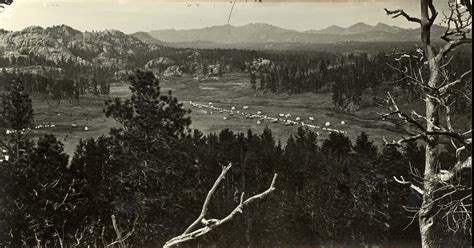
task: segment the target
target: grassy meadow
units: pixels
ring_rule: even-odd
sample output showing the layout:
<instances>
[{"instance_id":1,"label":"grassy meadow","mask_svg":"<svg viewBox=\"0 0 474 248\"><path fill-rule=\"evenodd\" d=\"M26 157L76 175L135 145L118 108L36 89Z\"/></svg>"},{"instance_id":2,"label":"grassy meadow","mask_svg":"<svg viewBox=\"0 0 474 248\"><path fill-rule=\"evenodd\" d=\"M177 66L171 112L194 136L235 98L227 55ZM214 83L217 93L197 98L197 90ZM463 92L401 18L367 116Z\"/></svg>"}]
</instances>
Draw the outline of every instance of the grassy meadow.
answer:
<instances>
[{"instance_id":1,"label":"grassy meadow","mask_svg":"<svg viewBox=\"0 0 474 248\"><path fill-rule=\"evenodd\" d=\"M303 122L323 127L326 122L330 122L332 128L346 131L348 136L353 140L364 130L376 144L382 144L382 136L389 138L399 138L403 132L401 127L389 121L384 121L375 113L383 111L380 107L365 108L355 113L348 114L334 111L330 93L313 94L309 93L294 95L283 95L265 94L251 89L247 74L228 74L218 81L211 80L199 82L187 76L160 79L161 90L165 94L169 89L183 103L185 107L191 109L192 128L199 129L205 133L216 132L226 128L236 131L246 132L250 127L255 133L259 133L267 126L271 128L276 138L285 143L287 138L296 132L298 126L286 126L282 123L272 123L266 120L257 125L257 119L247 119L241 115L232 116L214 111L211 115L209 110L195 108L190 105L189 101L205 104L212 102L214 106L229 109L233 106L241 111L243 106L250 106L245 112L253 114L259 111L268 116L276 117L280 114L290 113L293 119L299 116ZM35 124L54 124L54 127L36 129L32 132L35 137L49 133L55 134L64 144L68 154L73 155L75 148L81 138L94 137L107 134L110 128L118 124L112 119L106 118L103 112L106 98L92 97L82 97L78 103L71 104L66 99L61 102L34 98ZM128 85L111 87L110 97L126 97L130 95ZM326 139L329 132L317 129L320 139ZM314 122L309 121L307 117L314 117ZM343 126L340 121L346 122ZM225 121L224 116L228 117Z\"/></svg>"}]
</instances>

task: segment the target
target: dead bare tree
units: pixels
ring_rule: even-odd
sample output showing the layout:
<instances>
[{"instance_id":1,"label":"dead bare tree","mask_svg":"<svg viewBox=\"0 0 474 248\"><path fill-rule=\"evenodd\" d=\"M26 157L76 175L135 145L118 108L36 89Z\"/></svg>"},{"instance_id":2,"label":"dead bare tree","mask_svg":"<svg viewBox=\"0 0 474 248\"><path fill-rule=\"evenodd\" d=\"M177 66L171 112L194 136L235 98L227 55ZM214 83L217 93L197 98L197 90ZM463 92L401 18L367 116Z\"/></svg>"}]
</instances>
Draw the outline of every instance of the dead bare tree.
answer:
<instances>
[{"instance_id":1,"label":"dead bare tree","mask_svg":"<svg viewBox=\"0 0 474 248\"><path fill-rule=\"evenodd\" d=\"M446 67L451 61L449 54L459 46L473 43L470 35L472 22L470 1L461 0L448 0L448 10L444 15L443 20L447 27L442 38L446 43L438 49L431 44L431 28L438 15L432 0L420 0L421 18L411 16L403 10L389 10L385 9L386 13L394 18L402 17L411 22L419 23L421 30L421 41L422 47L416 55L402 55L396 60L413 59L417 61L414 68L400 68L399 71L403 73L407 79L421 91L425 102L425 111L424 116L413 111L409 114L405 113L399 108L395 99L389 93L386 101L390 106L390 112L381 114L384 119L390 116L396 116L414 127L417 131L410 136L394 141L389 142L384 139L386 144L399 146L405 142L422 140L426 145L424 173L412 173L413 180L408 181L403 178L394 178L397 182L408 185L422 196L422 206L415 212L419 220L422 248L439 247L436 228L443 224L443 219L450 230L457 232L463 230L471 232L470 225L472 221L471 189L470 182L465 181L466 174L472 170L471 154L472 144L472 127L468 130L456 130L452 124L452 104L459 96L460 91L455 87L471 79L471 70L467 71L455 78L446 71ZM457 163L451 165L440 165L440 153L442 141L450 141L456 150ZM470 101L470 96L463 94L466 98Z\"/></svg>"},{"instance_id":2,"label":"dead bare tree","mask_svg":"<svg viewBox=\"0 0 474 248\"><path fill-rule=\"evenodd\" d=\"M244 191L241 195L239 204L225 217L221 219L206 219L206 215L208 211L208 207L211 199L213 195L217 189L220 183L225 177L226 173L231 169L232 163L227 166L223 167L222 172L216 180L211 188L208 193L203 204L201 212L197 219L181 234L167 241L163 247L165 248L169 248L184 242L195 239L206 234L211 231L220 226L228 222L235 217L238 213L243 213L243 208L252 202L256 200L261 199L275 190L274 186L277 176L275 173L270 186L268 189L261 193L244 200ZM198 228L200 225L204 225L202 227Z\"/></svg>"}]
</instances>

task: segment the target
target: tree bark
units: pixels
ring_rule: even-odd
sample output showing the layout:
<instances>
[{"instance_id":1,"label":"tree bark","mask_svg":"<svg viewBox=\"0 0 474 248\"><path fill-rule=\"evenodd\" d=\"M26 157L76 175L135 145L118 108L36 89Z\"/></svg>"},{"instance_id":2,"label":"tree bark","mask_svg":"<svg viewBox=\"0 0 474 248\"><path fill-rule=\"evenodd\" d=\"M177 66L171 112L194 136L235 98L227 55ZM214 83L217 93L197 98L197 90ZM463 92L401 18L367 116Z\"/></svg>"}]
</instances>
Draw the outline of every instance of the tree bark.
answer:
<instances>
[{"instance_id":1,"label":"tree bark","mask_svg":"<svg viewBox=\"0 0 474 248\"><path fill-rule=\"evenodd\" d=\"M437 184L434 179L437 173L437 166L439 163L439 153L438 136L431 135L431 141L426 146L425 156L424 187L423 202L420 210L419 221L422 248L427 248L438 247L436 235L436 226L440 223L435 218L434 202L435 198L434 194L436 190ZM428 82L428 86L436 89L440 82L440 66L435 53L434 49L431 45L430 40L432 22L430 20L429 13L432 0L421 0L421 40L430 71L430 77ZM435 131L435 127L439 122L439 104L435 99L428 97L429 92L426 92L425 101L425 115L428 121L426 123L426 129L428 132Z\"/></svg>"}]
</instances>

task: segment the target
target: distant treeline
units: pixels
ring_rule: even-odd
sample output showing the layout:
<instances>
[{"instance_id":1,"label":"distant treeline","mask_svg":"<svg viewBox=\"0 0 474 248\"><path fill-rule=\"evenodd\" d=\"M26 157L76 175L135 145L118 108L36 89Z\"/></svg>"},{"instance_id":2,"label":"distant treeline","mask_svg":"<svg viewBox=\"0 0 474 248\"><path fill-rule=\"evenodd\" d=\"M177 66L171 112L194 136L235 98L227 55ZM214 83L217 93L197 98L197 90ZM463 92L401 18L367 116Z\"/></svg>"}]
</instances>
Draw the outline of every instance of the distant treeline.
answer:
<instances>
[{"instance_id":1,"label":"distant treeline","mask_svg":"<svg viewBox=\"0 0 474 248\"><path fill-rule=\"evenodd\" d=\"M62 71L49 70L41 67L33 69L42 72L40 73L27 73L19 71L16 67L9 71L4 68L0 71L0 91L5 91L9 90L9 84L6 83L19 78L24 81L25 91L26 91L33 96L38 96L47 97L53 100L67 100L71 102L76 101L82 96L90 95L97 96L107 96L110 91L110 77L106 79L107 75L111 75L100 70L86 72L84 77L77 77L77 78L64 76Z\"/></svg>"},{"instance_id":2,"label":"distant treeline","mask_svg":"<svg viewBox=\"0 0 474 248\"><path fill-rule=\"evenodd\" d=\"M364 99L364 94L372 93L372 97L381 97L377 92L381 90L388 91L400 91L409 101L420 97L419 90L414 90L410 84L413 80L405 76L404 72L415 66L420 60L416 58L407 58L405 53L385 53L381 52L369 53L365 51L345 53L336 53L326 57L316 53L304 53L276 56L269 54L265 57L261 57L247 63L247 70L249 74L251 84L254 89L276 93L285 93L294 94L311 92L315 93L324 92L332 92L332 99L336 109L347 111L353 111L365 104L376 104L372 99ZM449 73L447 80L466 71L472 64L472 54L465 50L457 51L450 61L446 61L445 71ZM457 108L466 110L469 103L461 100L456 102ZM414 77L426 76L427 71L424 70ZM460 90L470 86L461 84L456 87ZM417 54L413 50L411 54Z\"/></svg>"}]
</instances>

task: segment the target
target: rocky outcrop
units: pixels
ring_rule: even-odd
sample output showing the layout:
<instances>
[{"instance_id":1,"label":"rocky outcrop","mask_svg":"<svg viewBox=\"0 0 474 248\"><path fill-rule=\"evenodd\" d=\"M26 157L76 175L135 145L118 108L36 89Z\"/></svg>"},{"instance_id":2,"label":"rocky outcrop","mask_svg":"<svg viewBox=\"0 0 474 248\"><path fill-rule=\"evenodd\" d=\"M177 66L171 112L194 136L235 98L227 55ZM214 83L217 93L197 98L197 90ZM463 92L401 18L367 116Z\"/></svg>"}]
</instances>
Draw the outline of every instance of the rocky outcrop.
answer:
<instances>
[{"instance_id":1,"label":"rocky outcrop","mask_svg":"<svg viewBox=\"0 0 474 248\"><path fill-rule=\"evenodd\" d=\"M43 28L36 26L31 26L20 31L4 33L0 34L0 46L5 52L5 56L10 57L18 54L29 57L34 56L39 56L44 58L47 60L57 63L61 61L67 61L74 60L75 57L69 50L61 40L56 39L48 34Z\"/></svg>"},{"instance_id":2,"label":"rocky outcrop","mask_svg":"<svg viewBox=\"0 0 474 248\"><path fill-rule=\"evenodd\" d=\"M174 66L170 66L163 72L163 76L167 77L176 76L182 76L183 73L181 68L179 66L173 65Z\"/></svg>"},{"instance_id":3,"label":"rocky outcrop","mask_svg":"<svg viewBox=\"0 0 474 248\"><path fill-rule=\"evenodd\" d=\"M116 70L124 69L129 65L131 60L146 53L147 51L159 49L156 45L148 45L134 37L127 35L120 31L114 30L106 30L98 32L82 32L65 25L51 27L44 29L38 26L32 26L16 32L1 30L0 35L0 56L7 58L14 58L23 57L26 61L38 58L58 64L66 62L78 65L108 67L118 69Z\"/></svg>"},{"instance_id":4,"label":"rocky outcrop","mask_svg":"<svg viewBox=\"0 0 474 248\"><path fill-rule=\"evenodd\" d=\"M173 65L175 65L175 61L171 59L164 57L160 57L160 58L148 61L144 66L146 70L150 70L155 73L157 73L161 72L167 68Z\"/></svg>"}]
</instances>

